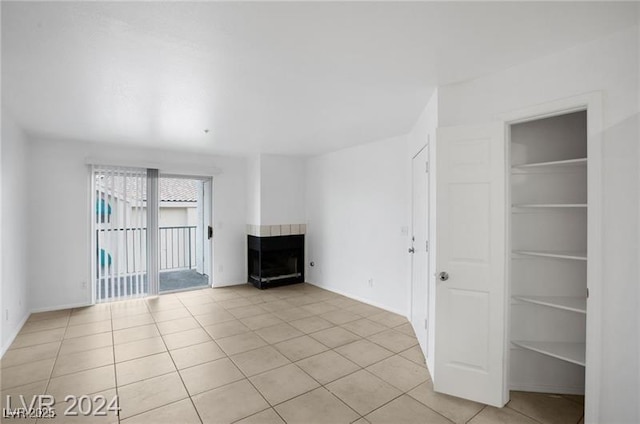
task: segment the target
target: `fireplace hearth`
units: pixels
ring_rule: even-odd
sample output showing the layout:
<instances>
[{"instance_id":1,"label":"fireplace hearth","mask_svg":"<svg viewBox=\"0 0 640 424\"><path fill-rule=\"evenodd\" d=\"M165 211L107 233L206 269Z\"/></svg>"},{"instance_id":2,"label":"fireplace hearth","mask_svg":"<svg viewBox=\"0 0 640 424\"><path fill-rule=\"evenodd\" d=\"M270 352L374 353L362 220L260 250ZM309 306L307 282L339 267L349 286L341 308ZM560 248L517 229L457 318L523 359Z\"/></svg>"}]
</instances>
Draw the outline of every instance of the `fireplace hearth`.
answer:
<instances>
[{"instance_id":1,"label":"fireplace hearth","mask_svg":"<svg viewBox=\"0 0 640 424\"><path fill-rule=\"evenodd\" d=\"M269 236L263 237L248 235L248 281L258 288L263 289L271 287L304 282L304 235Z\"/></svg>"}]
</instances>

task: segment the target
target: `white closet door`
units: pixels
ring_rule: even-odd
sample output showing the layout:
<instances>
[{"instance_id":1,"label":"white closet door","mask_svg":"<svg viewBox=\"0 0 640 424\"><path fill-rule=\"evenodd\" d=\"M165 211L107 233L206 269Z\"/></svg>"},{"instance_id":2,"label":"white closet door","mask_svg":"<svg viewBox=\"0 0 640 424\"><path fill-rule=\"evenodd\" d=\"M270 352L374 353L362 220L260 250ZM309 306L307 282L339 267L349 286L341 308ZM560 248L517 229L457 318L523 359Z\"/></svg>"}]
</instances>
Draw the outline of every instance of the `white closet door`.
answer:
<instances>
[{"instance_id":1,"label":"white closet door","mask_svg":"<svg viewBox=\"0 0 640 424\"><path fill-rule=\"evenodd\" d=\"M436 391L496 406L503 406L508 397L505 381L506 288L505 283L505 168L504 124L496 124L474 127L447 127L438 129L437 146L437 252L435 358L434 386Z\"/></svg>"}]
</instances>

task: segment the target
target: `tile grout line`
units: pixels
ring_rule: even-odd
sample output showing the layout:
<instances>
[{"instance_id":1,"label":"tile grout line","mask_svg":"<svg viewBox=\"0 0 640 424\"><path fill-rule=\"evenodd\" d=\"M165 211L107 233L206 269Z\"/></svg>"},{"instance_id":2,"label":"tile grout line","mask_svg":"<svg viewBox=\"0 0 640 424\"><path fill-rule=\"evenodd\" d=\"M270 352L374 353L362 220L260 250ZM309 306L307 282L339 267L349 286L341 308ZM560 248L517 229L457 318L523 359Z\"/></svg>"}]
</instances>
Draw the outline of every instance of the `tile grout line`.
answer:
<instances>
[{"instance_id":1,"label":"tile grout line","mask_svg":"<svg viewBox=\"0 0 640 424\"><path fill-rule=\"evenodd\" d=\"M201 423L205 423L204 422L200 413L200 412L196 406L192 396L187 387L182 376L178 367L170 351L166 345L163 337L162 339L165 346L178 375L180 378L190 401ZM202 327L200 323L182 301L179 297L178 300L187 310L192 318L196 321L202 330L210 337L209 333Z\"/></svg>"},{"instance_id":2,"label":"tile grout line","mask_svg":"<svg viewBox=\"0 0 640 424\"><path fill-rule=\"evenodd\" d=\"M120 401L119 390L116 361L115 342L115 337L113 327L113 316L111 308L112 308L112 304L110 304L109 309L111 321L110 320L111 330L112 351L113 357L113 368L115 388L116 396L118 400L118 410L116 415L118 424L120 424L121 420L121 405Z\"/></svg>"},{"instance_id":3,"label":"tile grout line","mask_svg":"<svg viewBox=\"0 0 640 424\"><path fill-rule=\"evenodd\" d=\"M415 348L416 344L401 350L399 352L391 351L391 356L386 357L365 366L355 364L359 369L344 375L326 383L322 384L298 365L298 362L328 352L332 351L352 363L354 362L335 350L342 347L362 340L370 342L386 350L390 350L384 346L368 338L387 331L391 330L408 337L412 336L398 329L407 325L407 321L391 327L387 326L374 320L368 318L376 314L364 316L352 311L349 311L341 306L337 310L324 312L324 313L345 311L360 316L358 318L338 324L330 320L332 327L315 331L311 333L307 333L295 327L294 328L304 334L287 339L281 340L275 343L271 343L258 334L256 331L271 326L267 326L256 329L249 327L247 333L252 333L267 343L267 345L237 353L240 354L266 347L271 347L281 354L283 353L275 346L280 343L302 337L310 337L321 345L325 346L328 350L321 352L293 361L285 356L289 363L272 369L264 371L251 377L252 378L259 375L293 364L305 374L320 386L297 395L292 398L273 405L270 404L245 373L237 367L229 354L221 349L225 356L224 357L229 359L244 377L261 396L270 407L240 419L241 420L251 416L256 415L269 409L273 409L280 418L284 420L275 409L275 407L304 395L321 387L328 391L331 395L352 410L344 401L330 391L326 386L342 378L344 378L361 370L363 370L397 389L393 384L389 383L384 379L372 373L368 368L393 357L398 356L402 359L424 368L424 365L401 355ZM249 300L251 305L237 306L234 308L226 308L209 293L205 293L213 288L207 288L202 290L202 295L206 295L211 301L209 302L191 304L191 299L201 295L200 294L189 296L173 296L180 308L185 308L189 317L195 320L197 324L196 328L204 330L210 340L202 341L184 346L179 347L173 350L184 349L213 341L216 346L220 347L214 337L204 328L205 326L198 320L197 316L206 314L195 315L189 307L195 308L200 305L212 304L220 306L224 311L229 312L233 309L254 306L258 306L270 303L282 301L286 302L286 300L295 297L313 296L313 293L302 290L295 292L287 292L283 297L268 298L271 300L255 299L259 295L253 296L246 296L245 292L235 291L228 291L235 296L224 300L243 299ZM352 333L348 328L344 328L343 326L352 322L360 320L361 319L367 319L387 328L365 336L361 336L360 334L354 333L358 338L357 340L331 348L313 337L312 334L332 328L340 328L345 331ZM55 368L61 358L61 354L65 341L83 337L89 337L99 334L103 332L95 333L91 333L67 339L66 337L72 327L83 325L89 325L102 321L100 320L87 322L83 322L79 324L71 324L74 312L77 308L71 308L66 321L61 339L57 340L59 344L54 357L45 359L53 359L53 364L45 385L45 393L50 389ZM186 385L175 362L165 339L167 335L180 333L181 331L164 335L159 331L158 323L155 319L154 312L157 313L166 310L161 308L152 312L149 304L144 299L144 304L153 321L154 328L158 331L159 336L162 340L165 350L171 359L175 369L179 376L195 410L201 422L200 413L196 407L191 395L186 389ZM115 330L113 326L114 317L112 308L113 304L108 305L111 339L112 347L113 361L116 395L120 392L117 378L115 350L116 346L115 339L115 331L126 330L126 329L135 328L151 324L142 324ZM303 309L312 315L299 319L312 318L317 317L321 319L325 319L321 313L314 313L304 308L304 306L320 303L326 303L335 307L335 305L328 303L334 298L324 298L314 300L308 303L300 304L288 303L293 308ZM384 407L406 394L411 398L415 400L437 414L442 416L448 420L444 415L414 398L409 392L425 382L421 382L407 391L400 389L401 394L372 410L367 413L368 415ZM528 418L536 422L540 421L524 413L509 406L504 407L520 415ZM250 315L240 318L232 314L234 318L229 318L229 321L233 320L241 323L246 326L242 321L242 319L252 318L256 315ZM68 376L94 369L104 367L104 365L99 366L95 366L86 370L82 369L62 376ZM479 414L486 410L487 406L485 404L481 409L472 416L467 422L472 421ZM563 397L562 398L572 403L581 405L584 409L584 404L574 399ZM159 353L155 353L131 359L122 362L130 361L145 358ZM41 331L44 333L57 330L64 327L56 327ZM274 315L274 311L265 310L257 315L266 314ZM36 343L35 345L25 346L25 348L29 348L53 342L45 342L43 343ZM291 320L278 318L285 324L291 326ZM181 399L177 401L166 403L160 406L161 407L184 400ZM198 364L186 367L183 370L189 369L202 364ZM131 315L124 315L117 319L126 319ZM221 387L234 383L233 382L209 390L214 390ZM354 412L361 418L367 419L356 411ZM150 339L147 337L145 338L133 341L133 342L143 340ZM32 332L23 334L32 334L40 331L32 331ZM60 319L59 318L47 318L47 320ZM83 350L75 353L87 352ZM358 305L350 305L349 307L354 307ZM173 310L173 308L167 309L167 311ZM132 316L142 315L140 314L134 314ZM206 389L203 393L210 391ZM140 413L145 413L150 411L144 411ZM118 422L120 422L120 418L118 415ZM95 350L90 348L88 351ZM19 363L17 366L24 365ZM143 381L147 378L137 381ZM46 380L40 380L42 383ZM218 323L228 322L222 321ZM218 324L217 322L211 325ZM149 377L154 378L159 376ZM43 321L39 320L33 322ZM233 337L233 335L226 337Z\"/></svg>"},{"instance_id":4,"label":"tile grout line","mask_svg":"<svg viewBox=\"0 0 640 424\"><path fill-rule=\"evenodd\" d=\"M157 375L132 382L123 386L134 384L152 379L158 377L164 376L176 372L182 383L188 398L191 402L201 423L203 422L200 416L199 412L195 406L188 390L171 354L169 349L161 334L154 317L145 299L145 303L154 321L153 324L142 324L145 325L153 325L156 329L163 344L166 352L171 360L175 368L175 371L168 372L163 374ZM122 363L140 359L164 353L165 352L160 352L133 358L132 358L127 361L122 361L119 363ZM126 418L127 419L147 413L155 409L152 409L141 411ZM159 406L162 407L176 403L186 399L187 398L182 398ZM114 362L115 360L115 339L114 341ZM147 340L150 338L139 339L142 340ZM139 341L140 340L135 340L131 342ZM129 328L135 328L134 326ZM118 418L120 421L120 416ZM115 363L114 366L115 369Z\"/></svg>"},{"instance_id":5,"label":"tile grout line","mask_svg":"<svg viewBox=\"0 0 640 424\"><path fill-rule=\"evenodd\" d=\"M295 365L299 369L306 375L318 384L319 386L299 394L291 398L278 403L273 405L265 399L265 400L281 419L286 422L282 416L278 412L275 407L292 400L302 396L318 389L319 388L323 388L335 398L337 399L348 408L354 412L359 418L353 421L360 419L365 417L356 411L342 399L334 394L331 390L308 373L298 365L295 363L299 361L292 361L288 358L287 358L291 363L278 367L274 368L252 376L253 377L267 373L275 370L281 368L291 365ZM333 326L328 328L323 329L310 333L305 333L298 329L297 330L305 334L301 335L303 336L298 336L283 340L272 344L265 340L265 341L270 344L266 345L272 347L281 354L283 354L274 345L278 343L297 338L306 336L311 338L327 348L327 351L318 353L319 354L309 356L305 358L301 358L300 361L314 356L319 355L328 351L332 351L340 356L345 357L335 350L335 348L347 345L354 342L345 343L344 345L337 346L334 348L326 345L317 339L313 338L312 334L322 331L331 329L332 328L340 328L359 337L359 339L363 339L363 337L348 330L342 327L342 325L351 322L364 318L358 314L351 312L352 313L361 317L354 320L345 322L341 324L336 323L331 321L329 321ZM344 375L326 383L329 384L340 379L365 369L363 367L354 363L359 369L352 372ZM264 399L264 396L257 388L246 374L241 370L240 371L256 390ZM312 313L312 315L306 318L319 317L323 319L327 319L326 318L319 316L323 313L317 313L319 314ZM283 320L285 324L291 325L289 320ZM320 303L318 302L312 302L305 305L316 303ZM248 350L250 351L260 349L260 348ZM346 359L353 363L353 361L350 361L347 357ZM372 362L369 366L374 364ZM258 333L257 336L261 337ZM381 360L387 359L386 357ZM254 332L256 330L250 330ZM298 306L293 305L297 308ZM341 308L337 310L342 310ZM244 351L240 353L245 353ZM263 328L269 328L268 327Z\"/></svg>"},{"instance_id":6,"label":"tile grout line","mask_svg":"<svg viewBox=\"0 0 640 424\"><path fill-rule=\"evenodd\" d=\"M541 424L545 424L543 423L537 419L529 416L526 414L518 410L508 406L508 403L503 407L508 409L517 413L527 418L532 420L537 423Z\"/></svg>"},{"instance_id":7,"label":"tile grout line","mask_svg":"<svg viewBox=\"0 0 640 424\"><path fill-rule=\"evenodd\" d=\"M73 309L72 309L68 316L67 325L65 328L62 339L60 339L60 344L56 353L55 359L46 385L43 394L47 394L51 380L53 377L53 373L55 369L55 367L58 362L58 357L59 359L61 349L65 339L64 337L66 334L69 326L69 322L70 322Z\"/></svg>"},{"instance_id":8,"label":"tile grout line","mask_svg":"<svg viewBox=\"0 0 640 424\"><path fill-rule=\"evenodd\" d=\"M264 395L255 385L242 369L239 368L231 358L228 354L227 357L231 362L239 371L254 389L264 400L269 407L263 410L257 412L248 416L252 416L257 414L263 412L268 409L272 409L286 424L286 421L274 407L294 399L298 397L308 393L321 387L324 388L335 397L344 404L350 409L353 410L352 408L339 398L336 396L322 384L298 366L292 361L285 357L290 363L282 366L274 368L270 370L267 370L261 373L255 375L260 375L286 366L293 365L318 384L320 385L312 389L303 393L297 395L290 399L284 401L277 404L273 405L268 401ZM273 345L259 335L259 334L255 334L267 343L267 346L272 346L278 353L282 354L277 348L273 347ZM236 382L231 382L226 384L212 389L207 391L215 390L222 387L232 384ZM248 350L249 351L239 352L238 354L244 353L259 349L266 346L262 346L257 348ZM363 417L356 411L354 411L361 419ZM235 421L235 422L239 421L248 417L243 417ZM220 306L229 312L230 311L220 304ZM250 329L249 332L255 333L255 331ZM215 339L207 332L208 333L215 343ZM192 312L185 306L190 313ZM201 328L206 332L207 329ZM236 317L237 320L240 321L240 319ZM327 346L324 346L330 349L332 349ZM215 300L214 303L218 303ZM289 323L285 321L284 323ZM233 337L232 335L228 337ZM288 341L292 339L287 339ZM208 392L206 391L201 393ZM222 351L226 354L226 352ZM200 325L199 321L198 322ZM280 324L275 324L278 325ZM241 380L236 380L239 381ZM194 406L195 408L195 403ZM195 320L195 316L194 317Z\"/></svg>"},{"instance_id":9,"label":"tile grout line","mask_svg":"<svg viewBox=\"0 0 640 424\"><path fill-rule=\"evenodd\" d=\"M483 407L477 412L467 420L466 419L465 423L469 423L477 416L483 411L487 408L487 407L488 406L483 404Z\"/></svg>"},{"instance_id":10,"label":"tile grout line","mask_svg":"<svg viewBox=\"0 0 640 424\"><path fill-rule=\"evenodd\" d=\"M239 368L231 358L224 350L225 349L220 348L238 371L244 376L244 378L263 399L269 407L263 410L255 412L255 413L239 419L233 422L236 422L265 411L271 409L286 423L284 419L278 412L270 403L245 373L242 369ZM219 345L215 340L194 316L186 305L185 306L194 319L196 320L201 327L203 331L205 331L216 345ZM236 381L228 383L206 391L202 392L203 393L221 388L234 383L242 380L236 380ZM228 312L230 311L224 307L214 300L213 303L217 304ZM263 346L258 348L249 350L250 351L259 349L265 346ZM234 316L236 320L240 321L240 319ZM197 412L197 409L194 402L194 407ZM191 394L187 391L189 395L191 400ZM247 351L243 352L238 352L241 353L249 352ZM262 339L257 333L256 335ZM251 329L248 331L253 332ZM264 338L263 340L268 343ZM269 343L267 346L271 346ZM233 337L232 335L228 337ZM293 364L293 362L290 363Z\"/></svg>"},{"instance_id":11,"label":"tile grout line","mask_svg":"<svg viewBox=\"0 0 640 424\"><path fill-rule=\"evenodd\" d=\"M272 409L281 420L286 423L284 419L271 403L268 401L262 393L255 385L245 373L244 371L237 366L233 360L228 354L227 356L232 363L239 371L251 385L254 389L264 400L269 407L263 410L257 412L248 416L240 418L240 419L233 422L236 422L252 416L263 412L269 409ZM266 346L262 346L262 347L243 352L239 352L238 354L245 353L250 351L259 349ZM231 313L229 310L222 305L220 305L222 308ZM258 334L255 334L266 342L269 343L269 342L265 340ZM215 341L215 339L207 332L211 338ZM249 332L255 332L255 330L248 329L251 331ZM236 317L236 318L238 321L242 320ZM293 364L292 360L289 364ZM206 329L203 328L203 329L206 333ZM273 346L270 344L266 345L269 346ZM275 350L279 352L275 347L274 348ZM268 310L267 313L271 313ZM267 303L265 302L259 302L262 303ZM221 386L219 387L225 387L223 386L225 385ZM216 302L214 301L214 303L218 303ZM229 308L232 309L234 308ZM244 317L247 318L249 317ZM255 374L258 375L260 374ZM216 389L211 389L214 390Z\"/></svg>"}]
</instances>

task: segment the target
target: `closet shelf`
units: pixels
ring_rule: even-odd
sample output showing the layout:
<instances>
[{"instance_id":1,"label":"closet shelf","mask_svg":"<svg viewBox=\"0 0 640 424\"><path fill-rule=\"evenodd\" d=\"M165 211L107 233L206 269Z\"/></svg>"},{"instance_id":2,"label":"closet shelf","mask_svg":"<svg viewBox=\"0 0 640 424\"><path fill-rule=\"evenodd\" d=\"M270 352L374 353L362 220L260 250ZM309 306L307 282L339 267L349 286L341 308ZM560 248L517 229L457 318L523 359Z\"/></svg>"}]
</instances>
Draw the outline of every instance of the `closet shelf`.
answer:
<instances>
[{"instance_id":1,"label":"closet shelf","mask_svg":"<svg viewBox=\"0 0 640 424\"><path fill-rule=\"evenodd\" d=\"M549 307L564 310L586 314L586 297L551 296L514 296L512 298L520 301Z\"/></svg>"},{"instance_id":2,"label":"closet shelf","mask_svg":"<svg viewBox=\"0 0 640 424\"><path fill-rule=\"evenodd\" d=\"M576 203L574 204L514 204L511 206L515 209L520 208L578 208L587 208L587 203Z\"/></svg>"},{"instance_id":3,"label":"closet shelf","mask_svg":"<svg viewBox=\"0 0 640 424\"><path fill-rule=\"evenodd\" d=\"M522 341L521 341L512 340L512 344L525 349L572 363L583 366L585 366L585 355L586 347L585 343L555 342Z\"/></svg>"},{"instance_id":4,"label":"closet shelf","mask_svg":"<svg viewBox=\"0 0 640 424\"><path fill-rule=\"evenodd\" d=\"M556 258L563 259L576 260L587 261L587 252L576 252L554 251L547 251L537 250L533 251L529 250L514 250L513 253L514 254L526 256L541 257Z\"/></svg>"},{"instance_id":5,"label":"closet shelf","mask_svg":"<svg viewBox=\"0 0 640 424\"><path fill-rule=\"evenodd\" d=\"M587 158L578 158L574 159L555 161L541 162L515 165L512 166L512 170L515 171L540 170L553 168L564 169L574 167L579 167L587 165Z\"/></svg>"}]
</instances>

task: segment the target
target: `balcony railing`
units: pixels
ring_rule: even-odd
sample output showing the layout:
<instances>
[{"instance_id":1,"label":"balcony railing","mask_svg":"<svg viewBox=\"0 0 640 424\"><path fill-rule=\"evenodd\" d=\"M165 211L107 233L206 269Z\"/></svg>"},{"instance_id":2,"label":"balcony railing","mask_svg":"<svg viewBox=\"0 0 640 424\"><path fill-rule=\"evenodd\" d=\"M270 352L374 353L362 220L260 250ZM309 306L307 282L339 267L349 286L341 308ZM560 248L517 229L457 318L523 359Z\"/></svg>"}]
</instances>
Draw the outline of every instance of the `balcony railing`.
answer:
<instances>
[{"instance_id":1,"label":"balcony railing","mask_svg":"<svg viewBox=\"0 0 640 424\"><path fill-rule=\"evenodd\" d=\"M191 269L196 267L196 226L190 227L159 227L159 234L160 270L179 269Z\"/></svg>"},{"instance_id":2,"label":"balcony railing","mask_svg":"<svg viewBox=\"0 0 640 424\"><path fill-rule=\"evenodd\" d=\"M120 228L116 229L96 229L96 247L98 254L98 268L110 268L109 274L113 275L134 274L146 272L146 228ZM160 227L158 240L160 270L187 269L196 269L196 226L174 226L172 227Z\"/></svg>"}]
</instances>

